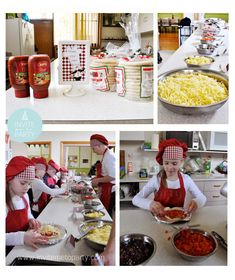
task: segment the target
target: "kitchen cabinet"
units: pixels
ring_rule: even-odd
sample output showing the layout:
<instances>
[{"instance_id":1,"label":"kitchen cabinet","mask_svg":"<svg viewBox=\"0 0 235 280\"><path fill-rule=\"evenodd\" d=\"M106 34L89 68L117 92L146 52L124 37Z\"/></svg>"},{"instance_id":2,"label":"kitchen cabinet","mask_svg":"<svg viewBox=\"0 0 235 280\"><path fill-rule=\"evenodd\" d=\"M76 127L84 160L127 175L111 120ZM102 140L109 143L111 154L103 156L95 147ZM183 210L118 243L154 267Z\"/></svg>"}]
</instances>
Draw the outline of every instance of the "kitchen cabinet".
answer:
<instances>
[{"instance_id":1,"label":"kitchen cabinet","mask_svg":"<svg viewBox=\"0 0 235 280\"><path fill-rule=\"evenodd\" d=\"M42 142L26 142L26 153L27 157L31 158L34 157L44 157L48 162L51 158L52 144L51 142L44 141Z\"/></svg>"},{"instance_id":2,"label":"kitchen cabinet","mask_svg":"<svg viewBox=\"0 0 235 280\"><path fill-rule=\"evenodd\" d=\"M125 202L129 202L129 205L132 205L131 201L135 194L137 194L140 190L147 182L150 179L148 178L140 179L137 173L131 173L127 175L122 179L120 181L120 188L124 195L124 197L121 197L120 200L121 203Z\"/></svg>"},{"instance_id":3,"label":"kitchen cabinet","mask_svg":"<svg viewBox=\"0 0 235 280\"><path fill-rule=\"evenodd\" d=\"M207 198L206 206L225 205L227 204L227 199L222 195L220 193L221 188L223 187L226 182L226 177L218 178L212 175L193 175L192 178L195 183L201 191ZM121 189L123 185L127 186L128 184L130 191L134 184L134 192L131 192L132 196L125 196L125 200L131 202L134 194L135 194L140 191L149 180L151 178L147 178L141 179L139 178L137 173L133 173L135 174L130 174L125 176L124 178L120 180L120 187ZM191 201L192 197L190 193L187 193L186 201ZM151 194L148 198L153 199L155 194ZM120 199L121 204L124 200Z\"/></svg>"},{"instance_id":4,"label":"kitchen cabinet","mask_svg":"<svg viewBox=\"0 0 235 280\"><path fill-rule=\"evenodd\" d=\"M215 205L226 204L227 200L220 192L221 188L223 187L226 182L225 180L220 180L222 181L213 181L205 182L204 185L204 193L207 198L207 204L205 205Z\"/></svg>"},{"instance_id":5,"label":"kitchen cabinet","mask_svg":"<svg viewBox=\"0 0 235 280\"><path fill-rule=\"evenodd\" d=\"M227 200L224 196L220 194L220 190L224 185L226 182L226 180L221 178L216 180L210 179L211 180L205 179L207 177L205 176L204 175L205 178L203 179L196 179L192 178L198 187L206 197L207 199L206 205L210 206L219 205L225 205L227 204ZM189 199L193 197L188 198Z\"/></svg>"},{"instance_id":6,"label":"kitchen cabinet","mask_svg":"<svg viewBox=\"0 0 235 280\"><path fill-rule=\"evenodd\" d=\"M139 29L140 33L149 32L153 32L153 14L151 13L143 13L139 14Z\"/></svg>"}]
</instances>

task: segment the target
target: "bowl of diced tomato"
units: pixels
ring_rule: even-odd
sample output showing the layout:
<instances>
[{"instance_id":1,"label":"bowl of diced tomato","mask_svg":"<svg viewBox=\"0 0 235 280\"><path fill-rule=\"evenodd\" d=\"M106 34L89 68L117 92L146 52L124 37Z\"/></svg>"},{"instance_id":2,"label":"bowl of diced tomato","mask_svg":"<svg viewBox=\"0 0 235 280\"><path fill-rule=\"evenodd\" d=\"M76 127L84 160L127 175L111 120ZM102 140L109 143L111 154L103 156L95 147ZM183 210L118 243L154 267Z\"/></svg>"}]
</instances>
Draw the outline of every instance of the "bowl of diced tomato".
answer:
<instances>
[{"instance_id":1,"label":"bowl of diced tomato","mask_svg":"<svg viewBox=\"0 0 235 280\"><path fill-rule=\"evenodd\" d=\"M172 239L172 243L174 248L181 257L187 260L192 261L203 261L215 253L218 247L217 241L216 240L213 235L208 232L201 229L181 229L177 231L173 235Z\"/></svg>"}]
</instances>

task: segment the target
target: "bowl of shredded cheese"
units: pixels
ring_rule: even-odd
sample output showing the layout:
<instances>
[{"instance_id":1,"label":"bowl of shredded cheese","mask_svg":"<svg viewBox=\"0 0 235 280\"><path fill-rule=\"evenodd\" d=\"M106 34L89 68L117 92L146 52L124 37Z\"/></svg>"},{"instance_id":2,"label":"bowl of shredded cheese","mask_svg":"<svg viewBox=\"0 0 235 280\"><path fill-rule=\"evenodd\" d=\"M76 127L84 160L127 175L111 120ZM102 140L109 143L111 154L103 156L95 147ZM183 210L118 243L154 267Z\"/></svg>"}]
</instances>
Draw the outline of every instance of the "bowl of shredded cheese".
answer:
<instances>
[{"instance_id":1,"label":"bowl of shredded cheese","mask_svg":"<svg viewBox=\"0 0 235 280\"><path fill-rule=\"evenodd\" d=\"M102 219L105 215L105 213L103 211L90 209L86 209L81 212L84 217L85 220L93 220L93 219L97 220Z\"/></svg>"},{"instance_id":2,"label":"bowl of shredded cheese","mask_svg":"<svg viewBox=\"0 0 235 280\"><path fill-rule=\"evenodd\" d=\"M89 232L84 239L88 245L90 247L98 251L103 251L108 242L112 227L112 221L102 221L90 220L80 224L79 228L80 232L84 232L90 227L94 227L94 229Z\"/></svg>"},{"instance_id":3,"label":"bowl of shredded cheese","mask_svg":"<svg viewBox=\"0 0 235 280\"><path fill-rule=\"evenodd\" d=\"M198 114L211 113L217 110L227 102L228 98L228 77L224 74L217 71L206 69L192 69L184 68L170 71L159 76L158 81L158 97L163 106L172 111L177 113L191 115Z\"/></svg>"},{"instance_id":4,"label":"bowl of shredded cheese","mask_svg":"<svg viewBox=\"0 0 235 280\"><path fill-rule=\"evenodd\" d=\"M194 56L190 56L184 59L184 60L188 67L194 67L201 68L208 67L215 61L213 57L205 56L200 56L196 55Z\"/></svg>"}]
</instances>

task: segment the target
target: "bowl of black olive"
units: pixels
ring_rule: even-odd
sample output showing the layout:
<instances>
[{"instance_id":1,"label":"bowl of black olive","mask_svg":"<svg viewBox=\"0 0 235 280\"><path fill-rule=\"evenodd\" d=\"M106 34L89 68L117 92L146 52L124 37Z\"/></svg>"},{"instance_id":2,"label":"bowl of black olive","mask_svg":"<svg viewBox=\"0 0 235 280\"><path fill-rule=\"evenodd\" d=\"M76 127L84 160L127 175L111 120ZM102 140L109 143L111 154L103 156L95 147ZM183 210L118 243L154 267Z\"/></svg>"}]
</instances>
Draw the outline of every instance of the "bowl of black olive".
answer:
<instances>
[{"instance_id":1,"label":"bowl of black olive","mask_svg":"<svg viewBox=\"0 0 235 280\"><path fill-rule=\"evenodd\" d=\"M154 240L150 237L146 235L142 234L138 234L134 233L136 234L127 234L120 237L120 265L123 266L130 266L143 265L147 263L154 254L156 249L156 245Z\"/></svg>"}]
</instances>

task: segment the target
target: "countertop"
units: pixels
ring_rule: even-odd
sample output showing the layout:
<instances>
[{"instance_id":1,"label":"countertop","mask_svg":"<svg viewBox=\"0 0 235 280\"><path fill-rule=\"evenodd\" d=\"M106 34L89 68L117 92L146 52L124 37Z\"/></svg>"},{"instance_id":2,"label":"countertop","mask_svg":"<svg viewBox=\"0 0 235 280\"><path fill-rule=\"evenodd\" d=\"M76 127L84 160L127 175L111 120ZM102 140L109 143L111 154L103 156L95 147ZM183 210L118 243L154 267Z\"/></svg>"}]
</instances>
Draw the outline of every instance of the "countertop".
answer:
<instances>
[{"instance_id":1,"label":"countertop","mask_svg":"<svg viewBox=\"0 0 235 280\"><path fill-rule=\"evenodd\" d=\"M27 246L15 246L10 253L6 256L6 264L8 265L17 257L28 257L44 259L56 261L72 262L77 265L81 265L81 256L93 256L97 252L90 247L89 248L84 239L76 243L75 248L71 250L67 250L65 246L66 242L66 238L58 243L54 245L47 246L37 245L40 247L36 250L31 247ZM78 206L78 203L73 203L70 198L53 198L40 215L39 214L38 220L42 223L51 223L63 225L67 230L68 235L73 234L76 238L79 234L78 229L79 224L83 222L83 217L81 213L77 213L77 220L72 219L72 213L74 207ZM105 209L101 210L106 213L102 220L111 220L111 218Z\"/></svg>"},{"instance_id":2,"label":"countertop","mask_svg":"<svg viewBox=\"0 0 235 280\"><path fill-rule=\"evenodd\" d=\"M212 174L208 175L198 174L194 174L190 176L195 182L200 181L212 181L216 180L221 181L227 180L227 176L222 174ZM151 177L141 179L139 178L139 174L135 172L133 172L133 173L125 175L121 180L120 178L120 183L128 183L132 182L143 183L147 183L150 179Z\"/></svg>"},{"instance_id":3,"label":"countertop","mask_svg":"<svg viewBox=\"0 0 235 280\"><path fill-rule=\"evenodd\" d=\"M150 212L145 210L134 209L132 210L120 210L120 231L121 235L132 233L140 233L145 234L153 238L156 243L156 252L146 265L182 265L187 266L191 265L196 266L222 266L227 265L227 252L219 245L216 253L203 262L191 262L183 259L177 254L168 238L173 234L174 230L170 225L161 224L156 221ZM210 232L213 230L219 233L223 237L227 240L227 210L226 206L206 206L196 211L193 215L190 224L200 224L200 228Z\"/></svg>"},{"instance_id":4,"label":"countertop","mask_svg":"<svg viewBox=\"0 0 235 280\"><path fill-rule=\"evenodd\" d=\"M58 60L56 60L51 63L51 83L49 87L49 98L41 99L34 99L34 104L30 103L30 98L15 98L13 88L8 89L6 93L6 119L8 120L9 116L17 109L26 108L32 109L39 113L44 123L62 123L119 123L153 123L153 102L144 102L130 101L125 98L119 96L114 92L105 92L97 91L90 85L84 86L88 94L78 97L68 97L63 95L63 91L71 86L61 85L58 84Z\"/></svg>"},{"instance_id":5,"label":"countertop","mask_svg":"<svg viewBox=\"0 0 235 280\"><path fill-rule=\"evenodd\" d=\"M215 113L198 115L188 115L178 114L171 111L162 106L161 102L158 102L158 123L163 124L170 124L174 123L176 124L180 123L185 124L224 124L228 123L228 101L218 110ZM198 55L197 51L195 47L196 45L200 44L200 40L201 34L196 30L184 43L184 44L177 49L171 57L164 62L159 67L158 76L166 72L180 68L187 68L184 59L189 56L194 55ZM224 68L228 63L228 53L224 54L226 55L214 56L215 62L211 65L210 69L220 71L219 67L220 63ZM224 45L217 48L219 53L221 53L226 49L228 49L228 30L222 30L222 33L226 36L222 39L224 40ZM217 51L214 52L217 54Z\"/></svg>"}]
</instances>

